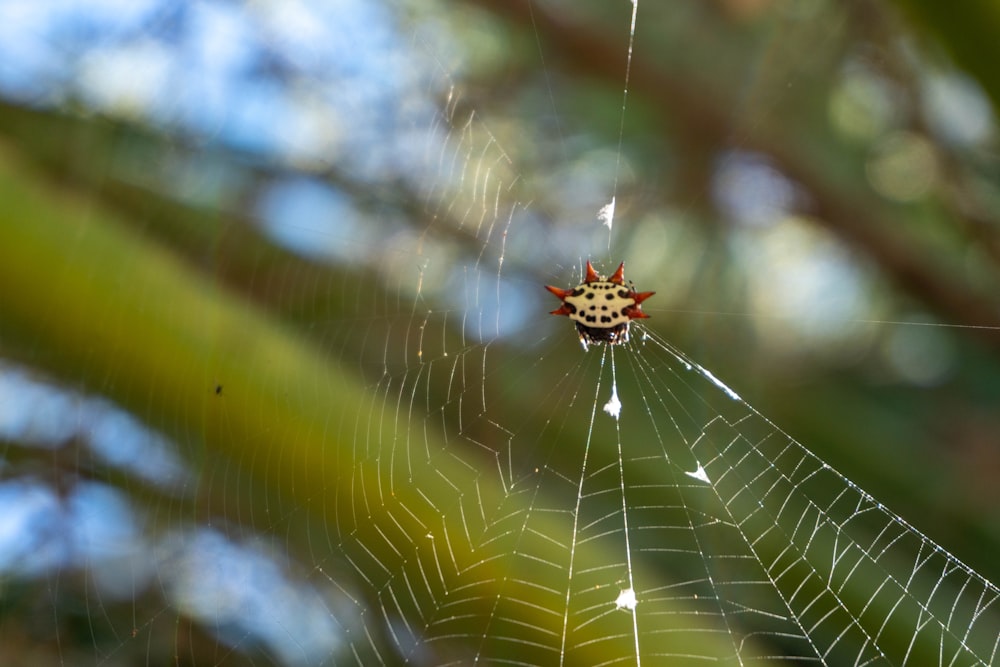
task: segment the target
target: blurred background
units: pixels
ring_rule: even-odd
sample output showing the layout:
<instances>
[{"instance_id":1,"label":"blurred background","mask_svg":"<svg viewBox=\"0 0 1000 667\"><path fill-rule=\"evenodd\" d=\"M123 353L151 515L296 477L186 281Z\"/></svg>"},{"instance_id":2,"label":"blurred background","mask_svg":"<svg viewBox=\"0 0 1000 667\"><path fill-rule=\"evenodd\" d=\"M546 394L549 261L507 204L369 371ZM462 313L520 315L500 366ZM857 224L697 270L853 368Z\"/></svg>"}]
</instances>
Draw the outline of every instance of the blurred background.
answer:
<instances>
[{"instance_id":1,"label":"blurred background","mask_svg":"<svg viewBox=\"0 0 1000 667\"><path fill-rule=\"evenodd\" d=\"M996 126L1000 102L1000 10L984 3L942 10L936 1L707 0L640 4L628 77L630 3L604 0L326 1L8 0L0 4L0 662L7 664L318 664L362 660L349 645L368 625L361 608L386 617L382 635L367 638L372 654L393 663L388 646L405 644L377 595L380 573L395 551L391 535L369 565L349 547L379 497L432 494L401 443L435 443L490 468L505 492L523 470L579 460L578 450L557 448L587 404L555 400L546 383L589 394L598 351L582 355L569 322L545 315L556 305L540 285L573 286L588 257L607 274L623 259L639 290L656 290L645 325L706 367L785 432L988 580L1000 580L1000 167ZM427 501L427 514L393 519L409 544L447 501ZM617 211L610 231L596 216L614 195ZM518 421L525 404L549 411L527 426ZM461 479L459 464L434 461L444 480ZM426 664L446 661L446 648L408 657Z\"/></svg>"}]
</instances>

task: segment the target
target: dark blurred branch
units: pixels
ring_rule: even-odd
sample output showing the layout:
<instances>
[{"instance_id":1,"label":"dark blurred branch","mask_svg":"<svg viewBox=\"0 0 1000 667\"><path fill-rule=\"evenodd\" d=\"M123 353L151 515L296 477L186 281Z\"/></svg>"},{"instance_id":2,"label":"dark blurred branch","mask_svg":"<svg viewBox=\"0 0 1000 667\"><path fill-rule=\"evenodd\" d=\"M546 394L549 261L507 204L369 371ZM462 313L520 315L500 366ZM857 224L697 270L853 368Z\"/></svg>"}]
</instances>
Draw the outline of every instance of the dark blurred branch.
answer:
<instances>
[{"instance_id":1,"label":"dark blurred branch","mask_svg":"<svg viewBox=\"0 0 1000 667\"><path fill-rule=\"evenodd\" d=\"M896 4L926 32L935 36L963 69L977 79L993 102L995 115L1000 119L1000 69L997 65L1000 59L1000 4L993 0L981 0L970 2L943 2L939 0L894 0Z\"/></svg>"},{"instance_id":2,"label":"dark blurred branch","mask_svg":"<svg viewBox=\"0 0 1000 667\"><path fill-rule=\"evenodd\" d=\"M1000 328L1000 303L979 293L970 285L949 274L928 249L901 235L875 196L859 197L857 192L843 192L833 185L786 141L779 139L780 133L762 122L749 127L740 127L740 148L769 155L780 170L803 186L811 196L818 221L838 236L874 260L898 287L923 302L949 323L977 327L973 331L996 351L1000 351L1000 333L989 328ZM566 67L584 76L606 79L614 85L621 85L624 74L625 42L608 38L608 33L563 14L550 13L530 0L469 0L476 4L538 32L541 40L553 46L552 51ZM738 107L730 101L711 99L701 90L642 58L638 50L632 66L630 89L665 118L673 118L684 130L683 135L701 137L703 142L721 148L726 145L738 120L727 111Z\"/></svg>"}]
</instances>

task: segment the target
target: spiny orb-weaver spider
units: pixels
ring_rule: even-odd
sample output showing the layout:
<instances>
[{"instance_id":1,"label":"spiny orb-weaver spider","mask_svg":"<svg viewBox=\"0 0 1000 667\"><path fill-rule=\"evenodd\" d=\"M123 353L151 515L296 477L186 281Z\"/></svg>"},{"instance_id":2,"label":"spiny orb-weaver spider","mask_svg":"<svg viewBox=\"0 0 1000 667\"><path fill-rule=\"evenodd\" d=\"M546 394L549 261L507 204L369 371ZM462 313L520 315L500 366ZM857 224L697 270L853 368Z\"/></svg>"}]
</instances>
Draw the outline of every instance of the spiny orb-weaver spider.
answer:
<instances>
[{"instance_id":1,"label":"spiny orb-weaver spider","mask_svg":"<svg viewBox=\"0 0 1000 667\"><path fill-rule=\"evenodd\" d=\"M625 285L623 261L609 278L599 276L588 259L584 280L580 285L567 290L547 285L546 289L563 301L562 305L550 313L554 315L565 315L575 321L581 343L586 351L588 344L608 343L612 345L627 343L630 320L650 317L641 310L642 303L656 292L636 292L632 283Z\"/></svg>"}]
</instances>

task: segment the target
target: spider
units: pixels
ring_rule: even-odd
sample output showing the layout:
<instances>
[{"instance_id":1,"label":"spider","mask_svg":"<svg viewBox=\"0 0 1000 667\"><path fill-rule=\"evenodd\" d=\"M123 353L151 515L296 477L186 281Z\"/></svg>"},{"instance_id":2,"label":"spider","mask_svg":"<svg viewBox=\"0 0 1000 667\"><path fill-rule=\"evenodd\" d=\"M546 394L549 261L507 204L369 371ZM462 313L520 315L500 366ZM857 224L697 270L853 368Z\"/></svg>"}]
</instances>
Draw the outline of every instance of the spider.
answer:
<instances>
[{"instance_id":1,"label":"spider","mask_svg":"<svg viewBox=\"0 0 1000 667\"><path fill-rule=\"evenodd\" d=\"M584 280L579 286L563 289L546 285L546 289L563 301L562 305L550 313L554 315L565 315L575 321L581 343L586 351L588 344L607 343L613 345L627 343L630 320L650 317L641 310L642 303L656 292L636 292L632 283L626 284L624 278L624 262L620 264L615 272L608 279L598 275L588 259Z\"/></svg>"}]
</instances>

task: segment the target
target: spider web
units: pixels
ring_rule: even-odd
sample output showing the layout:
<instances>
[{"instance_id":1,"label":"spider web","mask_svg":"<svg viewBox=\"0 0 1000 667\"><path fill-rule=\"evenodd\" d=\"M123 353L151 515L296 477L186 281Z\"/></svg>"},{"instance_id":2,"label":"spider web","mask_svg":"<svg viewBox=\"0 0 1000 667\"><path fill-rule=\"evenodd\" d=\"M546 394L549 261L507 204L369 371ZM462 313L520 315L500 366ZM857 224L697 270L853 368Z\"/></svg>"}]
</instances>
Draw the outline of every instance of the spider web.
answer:
<instances>
[{"instance_id":1,"label":"spider web","mask_svg":"<svg viewBox=\"0 0 1000 667\"><path fill-rule=\"evenodd\" d=\"M44 320L42 330L72 330L65 356L49 362L39 351L59 346L42 334L24 349L12 333L1 349L13 362L3 368L5 494L9 505L4 555L6 607L20 614L58 616L47 639L63 663L176 659L194 664L266 663L569 664L994 664L1000 644L1000 590L764 417L710 370L672 345L656 324L668 318L669 286L656 283L661 221L628 223L618 185L623 150L593 151L538 186L518 163L540 136L523 136L464 101L439 16L400 5L392 20L370 5L359 15L330 4L328 15L298 14L264 4L241 8L302 106L266 138L242 133L269 117L250 96L240 114L188 117L182 94L167 122L186 122L196 138L232 126L248 172L269 185L255 201L254 224L215 223L189 247L147 217L131 227L121 209L98 210L77 226L64 271L49 279L61 320ZM577 285L588 256L605 276L624 258L627 277L660 293L643 306L653 319L633 324L628 345L581 350L570 322L543 314L556 305L541 285ZM226 189L204 185L232 174L212 150L173 143L153 178L175 175L175 197L196 202ZM235 30L230 4L218 3L196 18L153 15L162 33L199 23ZM360 32L367 38L350 42L370 70L357 72L317 46ZM114 56L87 48L86 73L104 77ZM150 155L121 153L122 169L143 185L134 164ZM19 236L26 248L46 246L45 226ZM40 589L47 594L41 611L15 594ZM110 338L113 366L86 342ZM28 328L27 305L8 306L16 326ZM14 196L24 211L46 198L28 191ZM572 151L572 134L560 125L552 144ZM97 308L78 316L73 301L91 294ZM637 24L625 6L616 20L634 37ZM11 284L28 269L15 262L0 277ZM405 18L407 49L392 42ZM472 13L451 18L466 25L485 18ZM312 50L294 51L291 38L309 42ZM197 100L209 86L184 89ZM318 73L340 63L327 82Z\"/></svg>"}]
</instances>

